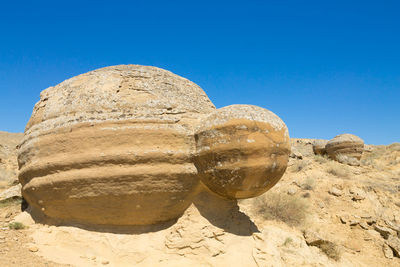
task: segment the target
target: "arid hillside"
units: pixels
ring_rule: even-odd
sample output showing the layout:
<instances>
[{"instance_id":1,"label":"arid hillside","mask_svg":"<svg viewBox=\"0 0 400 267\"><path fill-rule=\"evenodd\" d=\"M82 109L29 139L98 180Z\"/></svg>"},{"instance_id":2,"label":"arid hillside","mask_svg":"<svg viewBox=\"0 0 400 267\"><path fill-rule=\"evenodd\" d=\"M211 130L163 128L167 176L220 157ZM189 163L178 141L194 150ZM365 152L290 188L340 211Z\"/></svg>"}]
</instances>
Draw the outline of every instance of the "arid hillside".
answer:
<instances>
[{"instance_id":1,"label":"arid hillside","mask_svg":"<svg viewBox=\"0 0 400 267\"><path fill-rule=\"evenodd\" d=\"M5 188L12 184L18 179L17 174L18 169L17 156L17 151L16 147L20 142L22 140L23 134L17 133L9 133L0 131L0 190Z\"/></svg>"},{"instance_id":2,"label":"arid hillside","mask_svg":"<svg viewBox=\"0 0 400 267\"><path fill-rule=\"evenodd\" d=\"M0 200L0 266L220 266L400 266L400 143L387 146L366 145L359 166L348 166L313 153L313 139L292 139L292 153L286 173L276 186L266 193L256 198L236 201L219 198L205 189L178 220L159 225L123 228L92 228L81 225L49 225L40 220L35 224L28 212L21 212L21 199L16 196ZM0 182L0 196L12 185L17 173L16 147L22 135L0 133Z\"/></svg>"}]
</instances>

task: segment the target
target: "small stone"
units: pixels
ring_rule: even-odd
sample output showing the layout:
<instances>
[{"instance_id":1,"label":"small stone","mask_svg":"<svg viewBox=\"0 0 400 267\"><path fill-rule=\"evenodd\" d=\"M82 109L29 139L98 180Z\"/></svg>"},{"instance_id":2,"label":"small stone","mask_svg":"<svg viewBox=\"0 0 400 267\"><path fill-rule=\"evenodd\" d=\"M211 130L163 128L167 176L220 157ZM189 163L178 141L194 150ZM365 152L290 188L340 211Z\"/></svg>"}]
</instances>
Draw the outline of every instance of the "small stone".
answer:
<instances>
[{"instance_id":1,"label":"small stone","mask_svg":"<svg viewBox=\"0 0 400 267\"><path fill-rule=\"evenodd\" d=\"M286 192L290 195L292 195L296 194L297 190L295 188L291 188Z\"/></svg>"},{"instance_id":2,"label":"small stone","mask_svg":"<svg viewBox=\"0 0 400 267\"><path fill-rule=\"evenodd\" d=\"M360 201L365 199L365 196L358 194L357 194L353 196L352 199L354 201Z\"/></svg>"},{"instance_id":3,"label":"small stone","mask_svg":"<svg viewBox=\"0 0 400 267\"><path fill-rule=\"evenodd\" d=\"M365 230L369 229L368 226L368 224L364 222L360 222L362 223L359 223L360 227Z\"/></svg>"},{"instance_id":4,"label":"small stone","mask_svg":"<svg viewBox=\"0 0 400 267\"><path fill-rule=\"evenodd\" d=\"M317 243L322 240L317 233L310 231L305 231L304 233L304 237L306 242L308 245L312 245L316 243Z\"/></svg>"},{"instance_id":5,"label":"small stone","mask_svg":"<svg viewBox=\"0 0 400 267\"><path fill-rule=\"evenodd\" d=\"M359 224L359 221L357 220L350 220L349 225L351 226L355 226Z\"/></svg>"},{"instance_id":6,"label":"small stone","mask_svg":"<svg viewBox=\"0 0 400 267\"><path fill-rule=\"evenodd\" d=\"M103 266L104 265L108 265L109 263L109 261L102 261Z\"/></svg>"},{"instance_id":7,"label":"small stone","mask_svg":"<svg viewBox=\"0 0 400 267\"><path fill-rule=\"evenodd\" d=\"M386 244L383 244L383 248L382 246L383 252L385 257L389 259L393 259L393 252L391 248Z\"/></svg>"},{"instance_id":8,"label":"small stone","mask_svg":"<svg viewBox=\"0 0 400 267\"><path fill-rule=\"evenodd\" d=\"M332 188L328 191L330 194L338 197L342 195L343 193L342 191L334 187Z\"/></svg>"},{"instance_id":9,"label":"small stone","mask_svg":"<svg viewBox=\"0 0 400 267\"><path fill-rule=\"evenodd\" d=\"M29 247L29 251L34 252L38 252L39 248L38 250L38 247L32 245L32 246Z\"/></svg>"}]
</instances>

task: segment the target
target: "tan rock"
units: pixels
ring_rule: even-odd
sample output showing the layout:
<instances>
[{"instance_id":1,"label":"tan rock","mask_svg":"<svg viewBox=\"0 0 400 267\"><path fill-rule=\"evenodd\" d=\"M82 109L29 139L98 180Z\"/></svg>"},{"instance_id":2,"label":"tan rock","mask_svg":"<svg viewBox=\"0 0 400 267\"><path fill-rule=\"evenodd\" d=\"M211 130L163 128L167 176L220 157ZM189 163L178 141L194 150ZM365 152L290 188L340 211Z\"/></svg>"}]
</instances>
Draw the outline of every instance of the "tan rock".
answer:
<instances>
[{"instance_id":1,"label":"tan rock","mask_svg":"<svg viewBox=\"0 0 400 267\"><path fill-rule=\"evenodd\" d=\"M374 227L374 231L375 230L380 233L383 238L387 239L392 235L396 235L396 232L389 228L383 226L375 225Z\"/></svg>"},{"instance_id":2,"label":"tan rock","mask_svg":"<svg viewBox=\"0 0 400 267\"><path fill-rule=\"evenodd\" d=\"M343 192L339 189L335 187L332 187L329 191L328 190L329 194L339 197L343 195Z\"/></svg>"},{"instance_id":3,"label":"tan rock","mask_svg":"<svg viewBox=\"0 0 400 267\"><path fill-rule=\"evenodd\" d=\"M364 143L363 140L356 136L351 134L343 134L337 136L329 141L325 146L328 156L333 159L339 162L350 165L359 165L360 163L359 161L362 155L364 147Z\"/></svg>"},{"instance_id":4,"label":"tan rock","mask_svg":"<svg viewBox=\"0 0 400 267\"><path fill-rule=\"evenodd\" d=\"M291 149L290 157L292 158L299 159L303 159L303 156L298 149L294 146L292 146Z\"/></svg>"},{"instance_id":5,"label":"tan rock","mask_svg":"<svg viewBox=\"0 0 400 267\"><path fill-rule=\"evenodd\" d=\"M393 256L393 252L392 250L387 244L383 244L383 245L382 249L385 257L389 259L392 259L394 255Z\"/></svg>"},{"instance_id":6,"label":"tan rock","mask_svg":"<svg viewBox=\"0 0 400 267\"><path fill-rule=\"evenodd\" d=\"M10 199L21 198L21 185L19 184L16 185L11 187L0 193L0 202L5 201Z\"/></svg>"},{"instance_id":7,"label":"tan rock","mask_svg":"<svg viewBox=\"0 0 400 267\"><path fill-rule=\"evenodd\" d=\"M151 224L176 218L188 207L199 183L196 169L191 160L191 156L195 150L195 141L193 135L193 128L201 118L215 110L214 106L200 87L190 81L165 70L153 67L134 65L119 65L96 70L72 78L42 92L40 101L36 104L31 118L26 127L24 139L19 148L20 181L23 186L23 195L33 208L52 218L88 224L117 225L134 225Z\"/></svg>"},{"instance_id":8,"label":"tan rock","mask_svg":"<svg viewBox=\"0 0 400 267\"><path fill-rule=\"evenodd\" d=\"M279 181L286 169L290 150L290 141L287 128L283 121L273 113L260 107L245 105L233 105L216 110L201 123L195 135L196 139L197 153L194 161L199 173L201 181L212 191L225 198L248 198L257 196L267 191Z\"/></svg>"},{"instance_id":9,"label":"tan rock","mask_svg":"<svg viewBox=\"0 0 400 267\"><path fill-rule=\"evenodd\" d=\"M360 189L356 188L354 190L354 188L349 190L350 194L352 194L352 200L355 201L360 201L365 199L366 197L366 195L364 191Z\"/></svg>"},{"instance_id":10,"label":"tan rock","mask_svg":"<svg viewBox=\"0 0 400 267\"><path fill-rule=\"evenodd\" d=\"M369 227L367 223L365 222L360 222L359 224L362 229L367 230L369 229Z\"/></svg>"},{"instance_id":11,"label":"tan rock","mask_svg":"<svg viewBox=\"0 0 400 267\"><path fill-rule=\"evenodd\" d=\"M297 192L296 188L289 188L287 192L289 195L295 195Z\"/></svg>"},{"instance_id":12,"label":"tan rock","mask_svg":"<svg viewBox=\"0 0 400 267\"><path fill-rule=\"evenodd\" d=\"M388 240L386 241L388 245L393 251L393 253L395 256L400 258L400 239L394 236L389 236Z\"/></svg>"},{"instance_id":13,"label":"tan rock","mask_svg":"<svg viewBox=\"0 0 400 267\"><path fill-rule=\"evenodd\" d=\"M313 151L315 155L322 155L322 156L326 154L326 150L325 147L328 142L327 140L318 139L313 142Z\"/></svg>"},{"instance_id":14,"label":"tan rock","mask_svg":"<svg viewBox=\"0 0 400 267\"><path fill-rule=\"evenodd\" d=\"M39 250L39 248L38 247L34 245L30 245L28 249L30 250L28 251L34 252L38 252Z\"/></svg>"}]
</instances>

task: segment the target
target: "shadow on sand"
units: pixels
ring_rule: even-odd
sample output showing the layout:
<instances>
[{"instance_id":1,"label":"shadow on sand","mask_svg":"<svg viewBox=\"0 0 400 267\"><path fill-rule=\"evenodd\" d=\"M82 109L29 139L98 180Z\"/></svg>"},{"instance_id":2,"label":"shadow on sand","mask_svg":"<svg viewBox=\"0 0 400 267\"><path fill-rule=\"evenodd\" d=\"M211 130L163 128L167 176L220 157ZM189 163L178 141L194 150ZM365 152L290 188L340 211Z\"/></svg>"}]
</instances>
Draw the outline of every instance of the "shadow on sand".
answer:
<instances>
[{"instance_id":1,"label":"shadow on sand","mask_svg":"<svg viewBox=\"0 0 400 267\"><path fill-rule=\"evenodd\" d=\"M219 228L223 229L227 232L237 235L244 236L249 236L256 232L260 232L259 230L252 220L244 213L240 211L236 200L224 199L211 192L205 189L194 198L194 204L202 216L208 220L211 224Z\"/></svg>"}]
</instances>

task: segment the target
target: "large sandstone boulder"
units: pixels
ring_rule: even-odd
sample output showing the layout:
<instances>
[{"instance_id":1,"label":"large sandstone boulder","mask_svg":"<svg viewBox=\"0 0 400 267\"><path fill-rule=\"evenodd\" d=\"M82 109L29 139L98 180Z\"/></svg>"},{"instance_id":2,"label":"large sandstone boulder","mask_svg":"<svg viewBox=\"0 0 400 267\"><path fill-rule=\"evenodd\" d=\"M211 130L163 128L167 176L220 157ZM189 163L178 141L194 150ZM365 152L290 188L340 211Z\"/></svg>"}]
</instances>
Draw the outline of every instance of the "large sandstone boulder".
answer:
<instances>
[{"instance_id":1,"label":"large sandstone boulder","mask_svg":"<svg viewBox=\"0 0 400 267\"><path fill-rule=\"evenodd\" d=\"M216 110L207 118L203 120L196 132L196 139L197 153L195 159L195 164L199 172L201 181L212 191L225 198L248 198L257 196L267 191L279 181L286 169L290 152L290 140L287 127L281 119L273 113L260 107L245 105L233 105Z\"/></svg>"},{"instance_id":2,"label":"large sandstone boulder","mask_svg":"<svg viewBox=\"0 0 400 267\"><path fill-rule=\"evenodd\" d=\"M32 208L52 218L87 224L118 225L136 225L151 224L176 218L189 206L199 184L199 180L191 156L195 150L195 140L193 136L193 129L200 119L214 111L215 107L201 88L188 80L169 72L158 68L134 65L122 65L99 69L74 77L43 91L25 131L25 136L20 146L18 159L20 170L19 180L23 186L22 193ZM265 124L274 133L270 136L285 134L286 128L282 125L278 125L280 132ZM277 161L278 173L284 171Z\"/></svg>"},{"instance_id":3,"label":"large sandstone boulder","mask_svg":"<svg viewBox=\"0 0 400 267\"><path fill-rule=\"evenodd\" d=\"M330 158L339 162L351 165L358 165L362 155L364 148L364 141L360 138L354 135L350 134L343 134L335 137L328 142L325 147L327 153Z\"/></svg>"}]
</instances>

